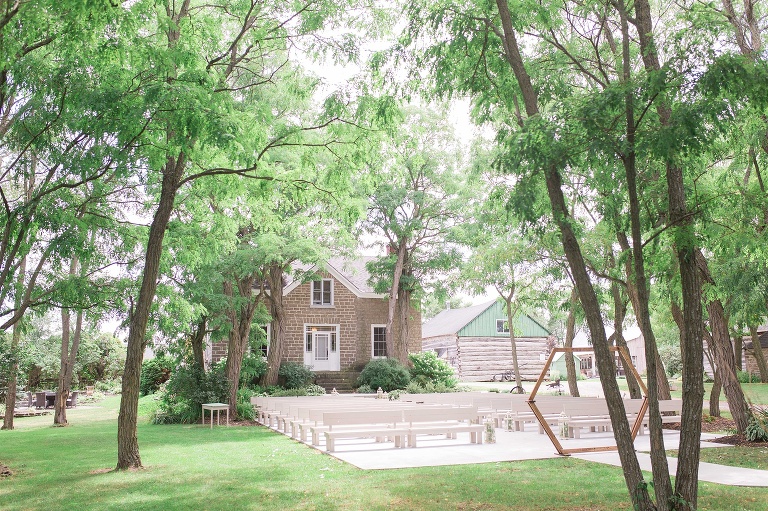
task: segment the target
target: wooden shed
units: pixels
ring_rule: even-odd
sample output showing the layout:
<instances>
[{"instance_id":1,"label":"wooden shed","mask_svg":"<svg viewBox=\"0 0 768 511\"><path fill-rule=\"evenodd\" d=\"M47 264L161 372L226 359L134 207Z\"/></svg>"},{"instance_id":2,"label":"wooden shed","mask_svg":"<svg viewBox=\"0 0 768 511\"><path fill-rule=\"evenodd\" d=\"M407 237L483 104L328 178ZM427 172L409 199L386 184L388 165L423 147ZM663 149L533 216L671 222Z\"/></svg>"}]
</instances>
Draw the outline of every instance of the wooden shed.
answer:
<instances>
[{"instance_id":1,"label":"wooden shed","mask_svg":"<svg viewBox=\"0 0 768 511\"><path fill-rule=\"evenodd\" d=\"M435 351L439 357L446 360L455 370L461 381L490 381L499 380L503 374L513 370L512 352L505 308L502 302L496 300L465 308L444 310L422 326L422 351ZM538 378L543 367L548 350L548 340L551 336L549 331L528 315L522 314L516 318L513 325L515 336L521 377L526 380L534 380Z\"/></svg>"}]
</instances>

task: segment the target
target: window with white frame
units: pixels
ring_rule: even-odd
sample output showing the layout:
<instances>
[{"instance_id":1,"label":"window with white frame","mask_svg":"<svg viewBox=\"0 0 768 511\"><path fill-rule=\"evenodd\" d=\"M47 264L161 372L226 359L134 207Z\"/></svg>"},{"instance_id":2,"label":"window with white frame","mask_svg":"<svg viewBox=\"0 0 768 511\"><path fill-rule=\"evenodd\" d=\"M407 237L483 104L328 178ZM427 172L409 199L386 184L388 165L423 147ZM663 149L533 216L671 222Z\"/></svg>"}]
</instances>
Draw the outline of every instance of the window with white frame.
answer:
<instances>
[{"instance_id":1,"label":"window with white frame","mask_svg":"<svg viewBox=\"0 0 768 511\"><path fill-rule=\"evenodd\" d=\"M504 319L497 319L496 322L496 327L497 333L509 333L509 325L508 320Z\"/></svg>"},{"instance_id":2,"label":"window with white frame","mask_svg":"<svg viewBox=\"0 0 768 511\"><path fill-rule=\"evenodd\" d=\"M326 306L327 307L333 306L333 279L323 279L316 281L312 281L311 306L320 307Z\"/></svg>"},{"instance_id":3,"label":"window with white frame","mask_svg":"<svg viewBox=\"0 0 768 511\"><path fill-rule=\"evenodd\" d=\"M387 356L386 349L386 325L372 325L372 358L383 358Z\"/></svg>"},{"instance_id":4,"label":"window with white frame","mask_svg":"<svg viewBox=\"0 0 768 511\"><path fill-rule=\"evenodd\" d=\"M262 342L259 348L262 356L266 358L268 356L270 340L271 326L269 323L264 325L260 325L261 330L263 331L263 335L259 336Z\"/></svg>"}]
</instances>

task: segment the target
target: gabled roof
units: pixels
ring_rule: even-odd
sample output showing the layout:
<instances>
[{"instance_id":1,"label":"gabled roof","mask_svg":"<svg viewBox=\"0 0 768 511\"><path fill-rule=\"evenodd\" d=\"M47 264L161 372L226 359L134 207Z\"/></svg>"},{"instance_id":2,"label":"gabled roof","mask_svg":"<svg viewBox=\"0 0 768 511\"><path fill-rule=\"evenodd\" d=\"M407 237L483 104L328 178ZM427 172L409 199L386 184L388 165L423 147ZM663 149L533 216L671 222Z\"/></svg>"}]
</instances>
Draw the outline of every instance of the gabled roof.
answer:
<instances>
[{"instance_id":1,"label":"gabled roof","mask_svg":"<svg viewBox=\"0 0 768 511\"><path fill-rule=\"evenodd\" d=\"M387 296L385 294L375 293L372 286L368 282L370 275L366 268L366 263L374 259L373 257L362 257L352 260L338 257L332 258L324 264L318 264L300 268L306 272L317 272L326 271L346 287L358 297L367 298L382 298ZM302 280L293 280L287 284L284 290L284 295L287 295L297 287L302 284Z\"/></svg>"},{"instance_id":2,"label":"gabled roof","mask_svg":"<svg viewBox=\"0 0 768 511\"><path fill-rule=\"evenodd\" d=\"M464 308L456 309L447 309L442 311L426 323L422 325L422 338L426 338L447 335L456 334L464 327L482 313L495 304L496 300L493 300L486 303Z\"/></svg>"},{"instance_id":3,"label":"gabled roof","mask_svg":"<svg viewBox=\"0 0 768 511\"><path fill-rule=\"evenodd\" d=\"M760 326L757 330L759 335L758 339L763 350L768 349L768 327L764 326ZM743 336L743 350L753 350L753 344L751 336Z\"/></svg>"}]
</instances>

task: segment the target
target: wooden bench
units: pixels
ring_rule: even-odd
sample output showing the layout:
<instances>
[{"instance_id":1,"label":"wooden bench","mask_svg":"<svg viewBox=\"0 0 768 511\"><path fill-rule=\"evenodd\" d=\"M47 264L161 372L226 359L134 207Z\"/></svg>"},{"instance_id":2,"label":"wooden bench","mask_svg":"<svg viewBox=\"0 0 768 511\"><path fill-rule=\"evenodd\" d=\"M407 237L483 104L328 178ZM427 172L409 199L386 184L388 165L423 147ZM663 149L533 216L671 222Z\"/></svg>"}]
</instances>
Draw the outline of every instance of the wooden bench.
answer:
<instances>
[{"instance_id":1,"label":"wooden bench","mask_svg":"<svg viewBox=\"0 0 768 511\"><path fill-rule=\"evenodd\" d=\"M403 411L403 420L407 426L409 447L417 447L417 435L422 434L434 435L439 434L445 434L447 438L456 438L457 433L466 432L470 434L471 443L482 444L483 433L485 428L484 424L472 423L478 419L478 411L476 406L470 407L434 408L409 409Z\"/></svg>"},{"instance_id":2,"label":"wooden bench","mask_svg":"<svg viewBox=\"0 0 768 511\"><path fill-rule=\"evenodd\" d=\"M328 428L324 433L327 452L335 452L335 440L342 438L376 438L376 442L381 442L388 438L394 439L395 447L404 447L404 438L408 435L408 430L396 425L402 422L403 410L372 410L327 412L323 413L323 425Z\"/></svg>"},{"instance_id":3,"label":"wooden bench","mask_svg":"<svg viewBox=\"0 0 768 511\"><path fill-rule=\"evenodd\" d=\"M574 400L565 404L563 412L567 417L568 437L575 438L580 438L581 429L588 428L592 431L612 431L612 423L608 408L607 403L604 399L584 398L578 398L578 401ZM624 406L627 419L629 422L634 423L642 405L642 399L630 400L624 399ZM643 434L643 427L641 427L638 434ZM562 426L558 423L558 427Z\"/></svg>"}]
</instances>

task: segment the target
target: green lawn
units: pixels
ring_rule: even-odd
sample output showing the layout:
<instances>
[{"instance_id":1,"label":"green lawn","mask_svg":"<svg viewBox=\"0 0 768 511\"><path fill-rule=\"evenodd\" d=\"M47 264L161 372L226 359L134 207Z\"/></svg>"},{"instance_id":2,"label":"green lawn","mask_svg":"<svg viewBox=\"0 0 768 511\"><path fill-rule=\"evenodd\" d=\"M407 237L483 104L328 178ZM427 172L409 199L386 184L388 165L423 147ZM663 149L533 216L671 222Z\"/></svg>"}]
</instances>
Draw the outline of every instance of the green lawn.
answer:
<instances>
[{"instance_id":1,"label":"green lawn","mask_svg":"<svg viewBox=\"0 0 768 511\"><path fill-rule=\"evenodd\" d=\"M630 509L621 469L567 458L538 461L379 471L363 471L260 427L158 426L144 423L138 428L144 471L111 472L116 460L116 422L118 398L108 398L99 408L70 410L71 427L50 428L51 417L17 419L18 430L0 432L0 461L13 469L14 477L0 479L0 509L5 510L229 510L453 510L601 510ZM768 489L741 488L701 483L699 510L768 510Z\"/></svg>"},{"instance_id":2,"label":"green lawn","mask_svg":"<svg viewBox=\"0 0 768 511\"><path fill-rule=\"evenodd\" d=\"M733 446L735 447L702 449L700 458L702 462L738 467L764 470L768 470L768 447L757 447ZM678 456L678 451L669 451L670 456Z\"/></svg>"}]
</instances>

